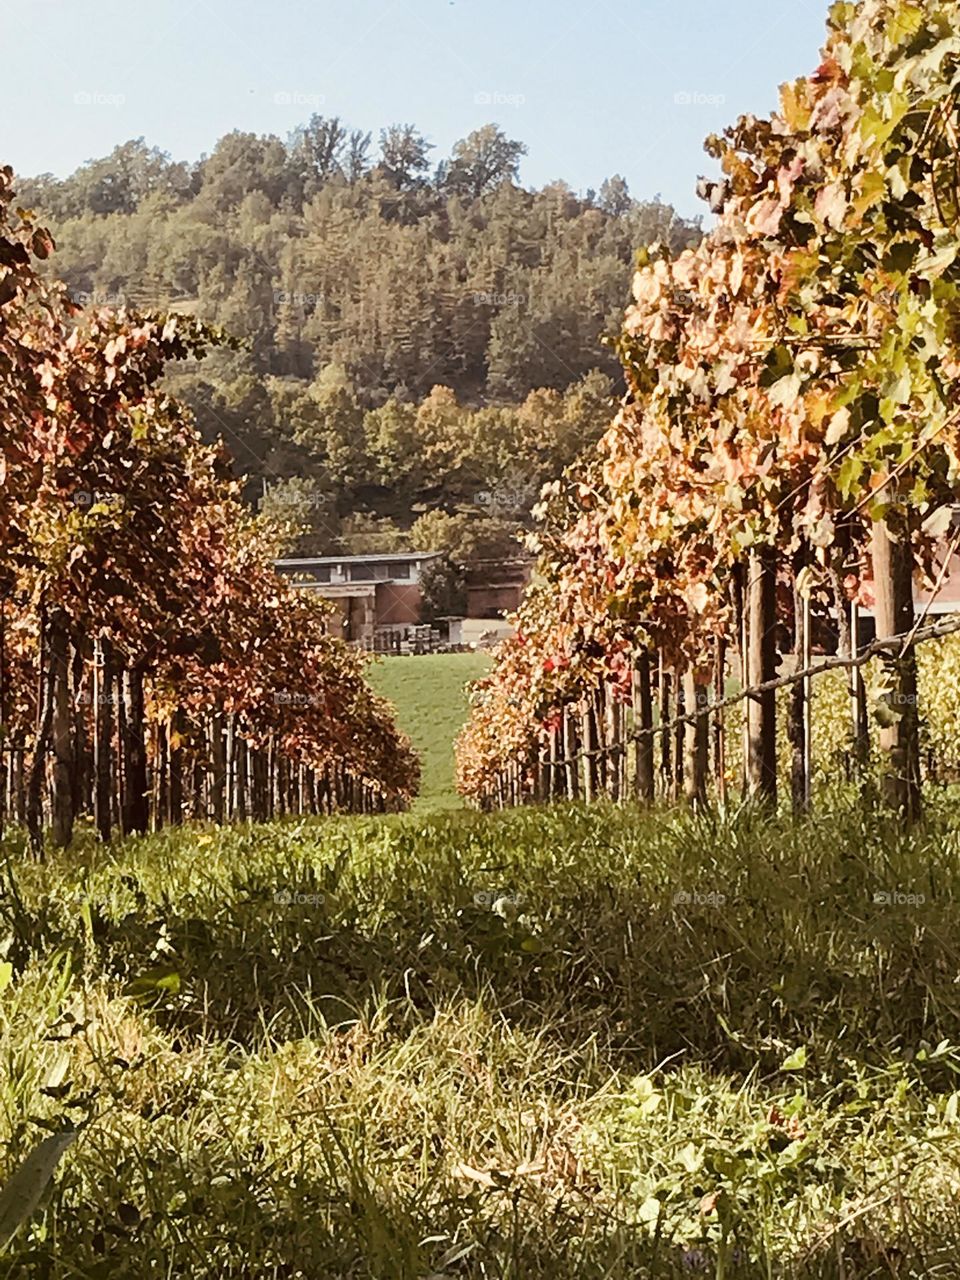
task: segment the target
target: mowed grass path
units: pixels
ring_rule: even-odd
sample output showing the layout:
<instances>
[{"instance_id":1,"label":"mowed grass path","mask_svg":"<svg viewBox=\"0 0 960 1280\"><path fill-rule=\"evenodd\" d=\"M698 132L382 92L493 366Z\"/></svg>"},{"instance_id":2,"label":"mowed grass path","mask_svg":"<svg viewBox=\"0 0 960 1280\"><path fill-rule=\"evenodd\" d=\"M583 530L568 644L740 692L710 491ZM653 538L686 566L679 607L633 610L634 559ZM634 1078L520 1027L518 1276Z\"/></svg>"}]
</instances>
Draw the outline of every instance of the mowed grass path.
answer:
<instances>
[{"instance_id":1,"label":"mowed grass path","mask_svg":"<svg viewBox=\"0 0 960 1280\"><path fill-rule=\"evenodd\" d=\"M454 781L454 740L468 717L467 684L485 675L490 665L489 656L480 652L385 658L370 665L368 678L375 690L396 705L399 725L409 736L421 757L422 775L420 795L415 807L421 811L428 808L454 808L460 804Z\"/></svg>"}]
</instances>

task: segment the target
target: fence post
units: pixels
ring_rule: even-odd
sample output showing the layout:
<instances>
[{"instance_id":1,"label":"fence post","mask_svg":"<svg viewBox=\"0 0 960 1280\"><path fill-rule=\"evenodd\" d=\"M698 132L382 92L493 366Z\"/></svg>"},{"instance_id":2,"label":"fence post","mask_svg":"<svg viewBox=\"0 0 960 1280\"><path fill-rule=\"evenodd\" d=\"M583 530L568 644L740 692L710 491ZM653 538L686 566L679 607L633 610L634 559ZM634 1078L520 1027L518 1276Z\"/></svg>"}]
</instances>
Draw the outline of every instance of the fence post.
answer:
<instances>
[{"instance_id":1,"label":"fence post","mask_svg":"<svg viewBox=\"0 0 960 1280\"><path fill-rule=\"evenodd\" d=\"M92 691L93 696L94 748L94 817L99 839L104 842L109 842L111 835L111 793L112 771L111 753L113 733L112 696L113 680L110 642L105 636L97 636L94 647Z\"/></svg>"},{"instance_id":2,"label":"fence post","mask_svg":"<svg viewBox=\"0 0 960 1280\"><path fill-rule=\"evenodd\" d=\"M787 731L791 749L791 796L793 812L798 815L806 810L809 800L809 745L807 741L808 718L807 711L808 679L804 678L792 684L789 691L789 707ZM809 593L799 589L797 579L803 566L802 559L794 563L793 586L794 622L794 653L797 671L804 668L809 647Z\"/></svg>"},{"instance_id":3,"label":"fence post","mask_svg":"<svg viewBox=\"0 0 960 1280\"><path fill-rule=\"evenodd\" d=\"M861 667L851 667L849 676L853 713L854 743L854 754L861 777L869 765L870 755L870 734L865 685ZM853 600L850 604L850 644L849 657L856 658L859 652L859 624L860 610L857 601Z\"/></svg>"},{"instance_id":4,"label":"fence post","mask_svg":"<svg viewBox=\"0 0 960 1280\"><path fill-rule=\"evenodd\" d=\"M686 725L682 722L678 722L673 730L674 742L674 772L671 781L671 796L674 802L679 801L684 789L684 750ZM678 719L691 709L687 706L682 675L679 671L675 671L673 677L675 696L676 715Z\"/></svg>"},{"instance_id":5,"label":"fence post","mask_svg":"<svg viewBox=\"0 0 960 1280\"><path fill-rule=\"evenodd\" d=\"M765 547L752 552L748 563L747 606L746 688L751 688L776 678L776 562L774 548ZM747 733L746 788L748 796L776 804L777 786L776 695L774 689L748 697L746 712Z\"/></svg>"},{"instance_id":6,"label":"fence post","mask_svg":"<svg viewBox=\"0 0 960 1280\"><path fill-rule=\"evenodd\" d=\"M171 715L168 727L168 748L169 758L168 781L168 819L170 824L176 826L181 825L183 820L184 794L184 754L183 741L186 731L186 723L183 711L178 707Z\"/></svg>"},{"instance_id":7,"label":"fence post","mask_svg":"<svg viewBox=\"0 0 960 1280\"><path fill-rule=\"evenodd\" d=\"M597 745L596 722L592 696L587 695L585 700L581 718L582 722L581 738L584 755L583 781L584 799L588 804L594 801L596 793L596 772L597 756L591 753L596 751Z\"/></svg>"},{"instance_id":8,"label":"fence post","mask_svg":"<svg viewBox=\"0 0 960 1280\"><path fill-rule=\"evenodd\" d=\"M51 612L49 623L49 657L53 712L52 719L53 772L52 803L52 843L59 848L66 848L71 843L74 819L72 722L69 693L70 646L65 613L58 609Z\"/></svg>"},{"instance_id":9,"label":"fence post","mask_svg":"<svg viewBox=\"0 0 960 1280\"><path fill-rule=\"evenodd\" d=\"M880 700L885 705L879 743L885 757L882 785L885 798L906 823L919 819L921 808L916 655L912 644L906 650L885 651L882 658L885 675L885 686ZM914 622L913 583L912 579L913 563L908 531L905 526L893 533L885 519L873 522L872 551L877 639L909 634Z\"/></svg>"},{"instance_id":10,"label":"fence post","mask_svg":"<svg viewBox=\"0 0 960 1280\"><path fill-rule=\"evenodd\" d=\"M563 753L565 760L566 782L566 790L569 800L578 800L580 796L580 782L578 762L576 758L579 746L574 710L568 707L563 712Z\"/></svg>"},{"instance_id":11,"label":"fence post","mask_svg":"<svg viewBox=\"0 0 960 1280\"><path fill-rule=\"evenodd\" d=\"M664 799L669 799L672 791L672 778L673 774L670 730L667 727L671 717L672 694L670 674L666 669L662 653L660 659L659 686L659 716L661 747L660 774Z\"/></svg>"},{"instance_id":12,"label":"fence post","mask_svg":"<svg viewBox=\"0 0 960 1280\"><path fill-rule=\"evenodd\" d=\"M543 743L538 747L536 766L534 772L531 799L532 803L549 803L552 773L549 750L549 733L547 743Z\"/></svg>"},{"instance_id":13,"label":"fence post","mask_svg":"<svg viewBox=\"0 0 960 1280\"><path fill-rule=\"evenodd\" d=\"M612 801L619 802L622 794L622 781L624 760L623 739L623 725L622 706L617 699L613 688L606 690L606 729L605 733L607 753L604 758L607 764L607 791Z\"/></svg>"},{"instance_id":14,"label":"fence post","mask_svg":"<svg viewBox=\"0 0 960 1280\"><path fill-rule=\"evenodd\" d=\"M691 666L683 673L683 685L685 712L696 717L683 725L684 745L684 792L687 800L694 806L700 806L706 801L706 792L708 761L709 729L707 708L709 704L708 686L702 682L696 669Z\"/></svg>"},{"instance_id":15,"label":"fence post","mask_svg":"<svg viewBox=\"0 0 960 1280\"><path fill-rule=\"evenodd\" d=\"M719 705L714 714L714 769L718 800L721 805L725 804L727 791L726 764L725 713ZM725 696L726 643L724 636L718 636L716 644L716 653L714 677L714 692L716 703L721 703Z\"/></svg>"},{"instance_id":16,"label":"fence post","mask_svg":"<svg viewBox=\"0 0 960 1280\"><path fill-rule=\"evenodd\" d=\"M635 784L638 797L647 804L654 800L654 745L650 661L649 653L643 650L638 656L633 675L634 732L643 735L636 737L636 775Z\"/></svg>"},{"instance_id":17,"label":"fence post","mask_svg":"<svg viewBox=\"0 0 960 1280\"><path fill-rule=\"evenodd\" d=\"M153 808L153 818L152 829L157 832L164 826L168 812L168 756L167 727L162 721L154 724L152 736L153 756L153 765L151 773L151 797Z\"/></svg>"},{"instance_id":18,"label":"fence post","mask_svg":"<svg viewBox=\"0 0 960 1280\"><path fill-rule=\"evenodd\" d=\"M565 795L566 772L561 763L563 754L562 731L562 719L551 727L549 739L549 755L550 761L549 784L549 799L554 802L559 799L563 799Z\"/></svg>"},{"instance_id":19,"label":"fence post","mask_svg":"<svg viewBox=\"0 0 960 1280\"><path fill-rule=\"evenodd\" d=\"M594 797L599 793L609 794L609 780L611 760L607 749L609 745L608 738L609 723L607 714L608 700L608 692L606 686L602 681L594 693L592 701L592 717L594 729L594 748L598 753L594 758Z\"/></svg>"},{"instance_id":20,"label":"fence post","mask_svg":"<svg viewBox=\"0 0 960 1280\"><path fill-rule=\"evenodd\" d=\"M145 834L149 826L143 670L135 664L123 670L123 705L124 709L122 749L124 780L123 811L124 809L124 831Z\"/></svg>"}]
</instances>

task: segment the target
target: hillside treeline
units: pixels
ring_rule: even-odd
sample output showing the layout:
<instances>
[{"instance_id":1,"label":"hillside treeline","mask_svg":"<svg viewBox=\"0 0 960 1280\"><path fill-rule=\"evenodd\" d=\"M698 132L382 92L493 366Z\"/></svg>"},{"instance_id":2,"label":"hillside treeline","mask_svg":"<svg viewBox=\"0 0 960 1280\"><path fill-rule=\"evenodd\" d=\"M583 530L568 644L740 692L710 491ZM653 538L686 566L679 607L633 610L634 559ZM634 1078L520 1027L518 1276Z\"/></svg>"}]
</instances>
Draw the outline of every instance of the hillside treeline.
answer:
<instances>
[{"instance_id":1,"label":"hillside treeline","mask_svg":"<svg viewBox=\"0 0 960 1280\"><path fill-rule=\"evenodd\" d=\"M233 333L243 345L176 373L174 388L194 410L206 438L223 435L255 497L289 479L309 482L314 497L311 545L344 538L355 525L407 531L425 509L490 518L481 495L499 489L510 508L517 493L566 464L606 424L594 401L619 389L619 365L599 340L617 329L627 300L625 281L637 247L659 240L676 252L699 239L700 229L657 200L637 201L617 174L581 195L559 181L534 191L518 184L519 163L527 148L494 125L483 126L439 160L425 137L410 124L385 128L377 141L334 118L316 116L287 139L231 132L197 163L178 162L138 138L59 181L49 175L19 179L18 202L41 211L57 238L55 268L82 303L186 311Z\"/></svg>"}]
</instances>

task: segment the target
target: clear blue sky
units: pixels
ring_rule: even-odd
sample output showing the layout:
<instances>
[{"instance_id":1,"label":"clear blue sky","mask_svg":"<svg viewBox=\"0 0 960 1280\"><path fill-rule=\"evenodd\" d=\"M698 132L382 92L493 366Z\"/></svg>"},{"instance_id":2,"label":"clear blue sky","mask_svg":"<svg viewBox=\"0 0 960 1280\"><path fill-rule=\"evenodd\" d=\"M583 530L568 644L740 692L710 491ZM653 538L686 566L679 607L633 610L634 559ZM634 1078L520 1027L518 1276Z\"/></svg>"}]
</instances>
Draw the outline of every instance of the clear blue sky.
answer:
<instances>
[{"instance_id":1,"label":"clear blue sky","mask_svg":"<svg viewBox=\"0 0 960 1280\"><path fill-rule=\"evenodd\" d=\"M435 143L438 160L470 130L492 119L530 148L520 176L530 186L563 177L578 191L597 186L609 173L622 172L636 197L660 193L688 215L702 211L693 189L697 174L711 170L701 140L746 110L764 114L774 106L779 82L814 69L824 30L825 0L367 0L9 0L0 7L0 45L6 52L0 86L0 159L25 175L48 171L60 176L137 135L180 159L196 159L232 128L284 136L317 109L367 131L395 122L414 122Z\"/></svg>"}]
</instances>

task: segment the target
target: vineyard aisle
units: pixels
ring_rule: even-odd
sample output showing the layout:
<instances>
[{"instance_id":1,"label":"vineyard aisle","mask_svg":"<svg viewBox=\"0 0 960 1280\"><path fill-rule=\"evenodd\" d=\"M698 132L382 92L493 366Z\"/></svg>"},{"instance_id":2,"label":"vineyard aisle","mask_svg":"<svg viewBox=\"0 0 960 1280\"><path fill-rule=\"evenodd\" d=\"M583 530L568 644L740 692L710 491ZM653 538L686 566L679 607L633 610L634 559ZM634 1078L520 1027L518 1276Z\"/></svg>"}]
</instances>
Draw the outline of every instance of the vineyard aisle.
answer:
<instances>
[{"instance_id":1,"label":"vineyard aisle","mask_svg":"<svg viewBox=\"0 0 960 1280\"><path fill-rule=\"evenodd\" d=\"M487 673L491 659L484 653L456 653L410 657L388 657L370 666L368 678L375 691L395 705L399 728L408 735L421 758L422 776L420 792L414 805L418 810L456 808L462 803L456 793L454 777L454 741L468 716L467 685Z\"/></svg>"}]
</instances>

